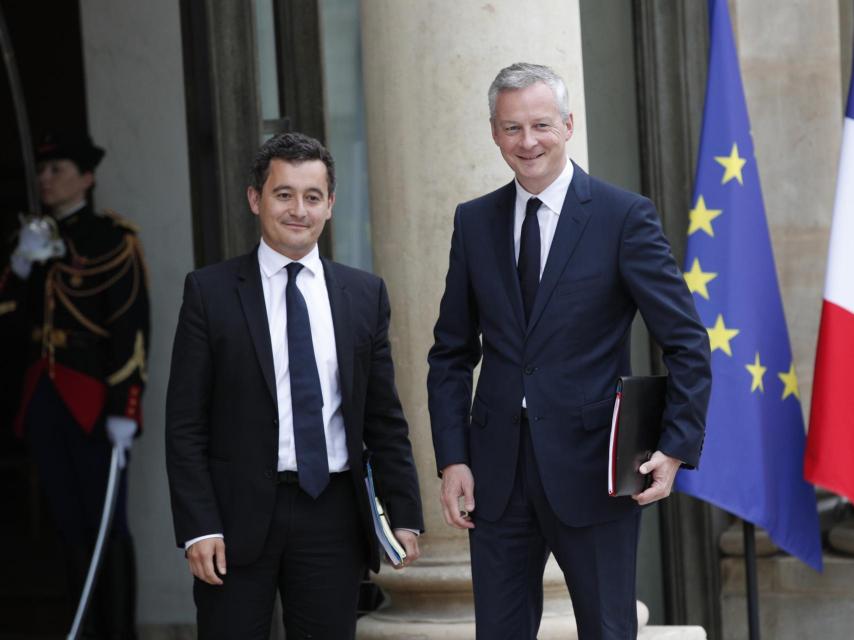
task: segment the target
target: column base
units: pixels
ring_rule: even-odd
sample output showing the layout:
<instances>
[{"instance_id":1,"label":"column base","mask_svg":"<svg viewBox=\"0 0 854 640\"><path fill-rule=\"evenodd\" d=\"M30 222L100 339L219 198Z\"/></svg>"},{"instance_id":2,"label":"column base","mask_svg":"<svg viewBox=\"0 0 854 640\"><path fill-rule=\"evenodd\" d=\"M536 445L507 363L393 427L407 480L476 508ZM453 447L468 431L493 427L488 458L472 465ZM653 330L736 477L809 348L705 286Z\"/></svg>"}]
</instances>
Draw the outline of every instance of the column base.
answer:
<instances>
[{"instance_id":1,"label":"column base","mask_svg":"<svg viewBox=\"0 0 854 640\"><path fill-rule=\"evenodd\" d=\"M424 561L401 571L395 571L386 567L372 579L390 596L388 605L360 619L357 628L357 640L470 640L475 637L474 611L469 558L465 555L437 562ZM577 638L576 622L561 570L551 557L544 572L544 611L537 640L563 640ZM642 603L637 601L639 628L644 629L649 617L648 608ZM704 636L683 636L692 640ZM681 636L661 636L675 638ZM659 636L641 636L652 638Z\"/></svg>"}]
</instances>

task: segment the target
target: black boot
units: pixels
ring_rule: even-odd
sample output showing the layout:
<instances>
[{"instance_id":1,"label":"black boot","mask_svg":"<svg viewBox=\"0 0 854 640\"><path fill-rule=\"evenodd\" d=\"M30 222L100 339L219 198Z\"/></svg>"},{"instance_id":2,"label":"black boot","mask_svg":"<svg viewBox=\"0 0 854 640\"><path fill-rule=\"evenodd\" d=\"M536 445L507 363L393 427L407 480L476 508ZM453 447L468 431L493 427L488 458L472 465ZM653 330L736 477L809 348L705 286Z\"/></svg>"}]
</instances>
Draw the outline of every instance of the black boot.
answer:
<instances>
[{"instance_id":1,"label":"black boot","mask_svg":"<svg viewBox=\"0 0 854 640\"><path fill-rule=\"evenodd\" d=\"M97 589L95 595L97 600L92 606L97 610L98 626L101 638L112 640L136 640L135 616L136 596L136 581L135 560L131 536L114 536L106 546Z\"/></svg>"}]
</instances>

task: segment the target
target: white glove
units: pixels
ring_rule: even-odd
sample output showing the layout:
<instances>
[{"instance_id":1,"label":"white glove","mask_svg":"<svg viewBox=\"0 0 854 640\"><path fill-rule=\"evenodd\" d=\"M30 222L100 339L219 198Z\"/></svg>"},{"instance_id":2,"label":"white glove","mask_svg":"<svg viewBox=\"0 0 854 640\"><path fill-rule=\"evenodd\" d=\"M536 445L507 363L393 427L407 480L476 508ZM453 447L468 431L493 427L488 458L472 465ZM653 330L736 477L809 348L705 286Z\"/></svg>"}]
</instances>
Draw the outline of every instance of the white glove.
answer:
<instances>
[{"instance_id":1,"label":"white glove","mask_svg":"<svg viewBox=\"0 0 854 640\"><path fill-rule=\"evenodd\" d=\"M130 450L137 428L137 424L135 420L121 416L108 416L106 422L106 431L109 439L118 452L119 468L124 469L127 463L127 458L126 453Z\"/></svg>"},{"instance_id":2,"label":"white glove","mask_svg":"<svg viewBox=\"0 0 854 640\"><path fill-rule=\"evenodd\" d=\"M59 234L57 224L52 218L32 215L18 215L21 225L18 244L11 257L11 269L22 279L28 279L33 262L44 262L52 258L64 256L66 249L65 244Z\"/></svg>"},{"instance_id":3,"label":"white glove","mask_svg":"<svg viewBox=\"0 0 854 640\"><path fill-rule=\"evenodd\" d=\"M10 268L20 279L25 280L29 277L32 267L32 261L28 259L16 251L16 252L11 255L10 262Z\"/></svg>"}]
</instances>

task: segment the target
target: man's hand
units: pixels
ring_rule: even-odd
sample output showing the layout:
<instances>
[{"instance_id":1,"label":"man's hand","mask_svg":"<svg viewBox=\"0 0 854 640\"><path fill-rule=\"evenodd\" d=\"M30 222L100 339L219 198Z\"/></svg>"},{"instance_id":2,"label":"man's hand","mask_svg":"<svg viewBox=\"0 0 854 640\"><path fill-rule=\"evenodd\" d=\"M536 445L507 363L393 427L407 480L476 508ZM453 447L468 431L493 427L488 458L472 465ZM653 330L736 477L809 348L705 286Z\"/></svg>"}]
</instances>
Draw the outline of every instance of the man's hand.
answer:
<instances>
[{"instance_id":1,"label":"man's hand","mask_svg":"<svg viewBox=\"0 0 854 640\"><path fill-rule=\"evenodd\" d=\"M223 585L222 581L215 571L224 576L226 572L225 542L221 537L200 540L192 544L186 551L189 567L194 576L211 585Z\"/></svg>"},{"instance_id":2,"label":"man's hand","mask_svg":"<svg viewBox=\"0 0 854 640\"><path fill-rule=\"evenodd\" d=\"M652 482L649 488L639 494L631 496L640 505L645 505L670 496L676 473L683 462L657 450L646 463L642 464L639 468L640 473L645 474L652 473Z\"/></svg>"},{"instance_id":3,"label":"man's hand","mask_svg":"<svg viewBox=\"0 0 854 640\"><path fill-rule=\"evenodd\" d=\"M414 563L420 556L420 551L418 543L418 536L411 531L404 529L395 529L393 532L395 537L405 549L406 556L402 564L394 567L396 569L400 569Z\"/></svg>"},{"instance_id":4,"label":"man's hand","mask_svg":"<svg viewBox=\"0 0 854 640\"><path fill-rule=\"evenodd\" d=\"M469 514L475 508L473 475L467 464L452 464L442 469L442 485L440 499L445 520L448 525L461 529L470 529L475 527ZM466 513L461 513L460 500L461 496L463 500L463 508Z\"/></svg>"}]
</instances>

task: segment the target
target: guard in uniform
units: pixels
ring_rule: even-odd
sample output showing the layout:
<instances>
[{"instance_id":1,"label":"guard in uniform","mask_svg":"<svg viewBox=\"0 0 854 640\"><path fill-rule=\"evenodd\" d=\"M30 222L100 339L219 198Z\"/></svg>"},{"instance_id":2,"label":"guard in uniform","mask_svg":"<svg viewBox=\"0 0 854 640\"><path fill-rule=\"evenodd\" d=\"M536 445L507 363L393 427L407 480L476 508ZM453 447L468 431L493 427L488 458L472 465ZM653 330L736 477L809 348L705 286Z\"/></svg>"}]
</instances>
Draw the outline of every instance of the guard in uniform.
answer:
<instances>
[{"instance_id":1,"label":"guard in uniform","mask_svg":"<svg viewBox=\"0 0 854 640\"><path fill-rule=\"evenodd\" d=\"M31 346L16 429L28 442L51 513L66 549L67 569L75 605L83 586L102 513L113 446L126 453L142 425L141 396L146 379L146 355L149 333L149 310L146 275L140 243L134 226L112 213L96 214L86 200L94 183L94 170L105 153L84 134L57 134L46 137L37 148L38 175L41 200L50 216L23 218L20 239L9 265L0 276L0 309L21 314L31 329ZM134 638L135 565L126 512L127 493L126 460L122 455L118 498L112 529L82 637L119 639Z\"/></svg>"}]
</instances>

